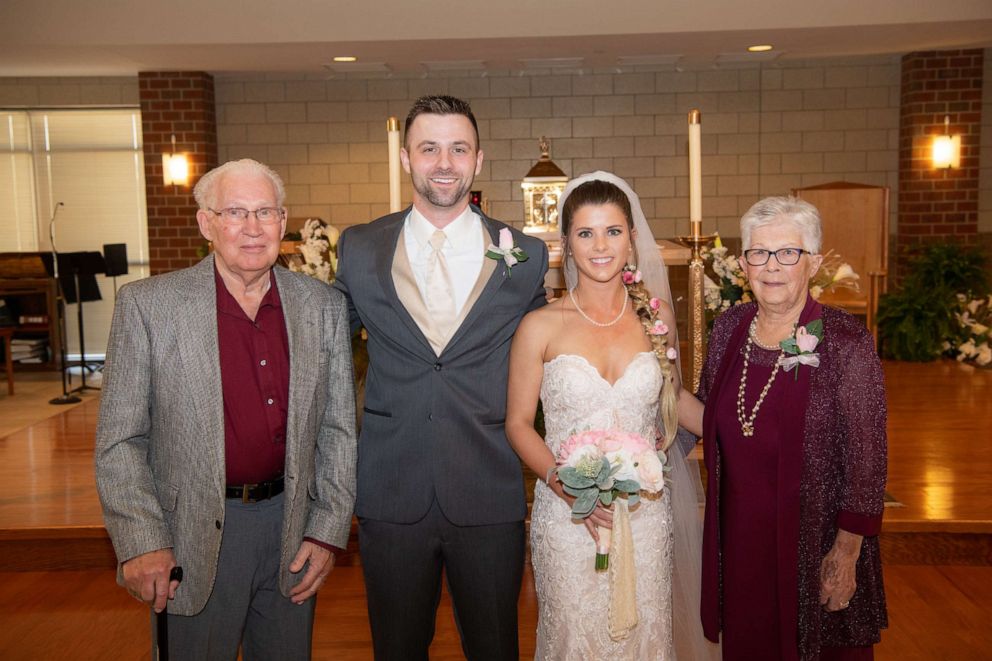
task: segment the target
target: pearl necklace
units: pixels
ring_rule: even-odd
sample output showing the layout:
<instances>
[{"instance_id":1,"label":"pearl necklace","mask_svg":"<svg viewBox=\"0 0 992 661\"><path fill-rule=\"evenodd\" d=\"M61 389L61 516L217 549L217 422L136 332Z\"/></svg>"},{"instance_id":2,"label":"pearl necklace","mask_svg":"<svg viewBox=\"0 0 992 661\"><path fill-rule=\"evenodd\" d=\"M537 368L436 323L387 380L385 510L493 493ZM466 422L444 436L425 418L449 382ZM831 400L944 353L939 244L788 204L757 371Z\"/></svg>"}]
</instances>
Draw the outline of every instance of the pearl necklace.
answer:
<instances>
[{"instance_id":1,"label":"pearl necklace","mask_svg":"<svg viewBox=\"0 0 992 661\"><path fill-rule=\"evenodd\" d=\"M775 351L780 350L780 344L768 345L760 340L757 333L757 314L749 328L748 334L750 339L760 348L770 351Z\"/></svg>"},{"instance_id":2,"label":"pearl necklace","mask_svg":"<svg viewBox=\"0 0 992 661\"><path fill-rule=\"evenodd\" d=\"M744 349L743 369L737 396L737 417L740 424L743 436L751 438L754 434L754 423L759 410L771 386L781 367L781 359L784 355L784 349L780 349L780 353L769 378L752 409L749 417L745 415L745 395L750 352L752 344L757 344L763 348L770 349L757 341L756 334L757 314L750 325Z\"/></svg>"},{"instance_id":3,"label":"pearl necklace","mask_svg":"<svg viewBox=\"0 0 992 661\"><path fill-rule=\"evenodd\" d=\"M617 317L610 321L605 323L598 322L591 318L581 309L576 300L573 293L574 289L567 290L572 303L581 316L590 323L598 327L609 327L615 325L621 320L627 309L629 298L625 288L621 288L623 299L620 312Z\"/></svg>"}]
</instances>

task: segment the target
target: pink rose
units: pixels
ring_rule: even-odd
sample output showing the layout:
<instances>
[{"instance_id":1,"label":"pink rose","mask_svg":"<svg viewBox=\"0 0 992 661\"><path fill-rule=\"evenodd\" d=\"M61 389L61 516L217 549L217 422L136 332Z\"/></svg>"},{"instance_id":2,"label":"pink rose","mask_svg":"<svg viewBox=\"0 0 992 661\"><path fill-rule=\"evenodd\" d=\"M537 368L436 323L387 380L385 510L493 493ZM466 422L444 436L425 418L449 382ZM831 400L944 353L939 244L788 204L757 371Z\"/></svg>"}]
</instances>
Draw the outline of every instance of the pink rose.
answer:
<instances>
[{"instance_id":1,"label":"pink rose","mask_svg":"<svg viewBox=\"0 0 992 661\"><path fill-rule=\"evenodd\" d=\"M800 352L805 353L811 352L815 349L819 342L819 338L815 335L809 334L806 328L801 326L797 329L795 338Z\"/></svg>"},{"instance_id":2,"label":"pink rose","mask_svg":"<svg viewBox=\"0 0 992 661\"><path fill-rule=\"evenodd\" d=\"M653 335L665 335L669 332L669 328L664 322L660 320L656 320L649 332Z\"/></svg>"},{"instance_id":3,"label":"pink rose","mask_svg":"<svg viewBox=\"0 0 992 661\"><path fill-rule=\"evenodd\" d=\"M649 306L651 310L656 311L660 308L661 302L659 298L651 298L649 301Z\"/></svg>"},{"instance_id":4,"label":"pink rose","mask_svg":"<svg viewBox=\"0 0 992 661\"><path fill-rule=\"evenodd\" d=\"M502 250L509 250L513 248L513 239L511 231L509 228L502 228L499 232L499 248Z\"/></svg>"},{"instance_id":5,"label":"pink rose","mask_svg":"<svg viewBox=\"0 0 992 661\"><path fill-rule=\"evenodd\" d=\"M630 285L635 284L640 282L642 278L641 272L639 270L633 271L624 270L622 274L622 280L625 285Z\"/></svg>"},{"instance_id":6,"label":"pink rose","mask_svg":"<svg viewBox=\"0 0 992 661\"><path fill-rule=\"evenodd\" d=\"M677 350L673 347L669 347L666 351L666 357L671 361L675 361L677 358Z\"/></svg>"}]
</instances>

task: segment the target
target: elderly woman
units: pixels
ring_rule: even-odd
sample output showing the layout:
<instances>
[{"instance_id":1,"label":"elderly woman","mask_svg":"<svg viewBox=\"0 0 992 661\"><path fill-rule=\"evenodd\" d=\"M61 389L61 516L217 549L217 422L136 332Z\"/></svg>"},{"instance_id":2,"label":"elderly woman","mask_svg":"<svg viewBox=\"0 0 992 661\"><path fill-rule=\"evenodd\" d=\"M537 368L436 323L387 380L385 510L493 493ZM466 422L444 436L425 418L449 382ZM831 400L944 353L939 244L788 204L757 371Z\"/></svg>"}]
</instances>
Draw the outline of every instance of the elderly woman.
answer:
<instances>
[{"instance_id":1,"label":"elderly woman","mask_svg":"<svg viewBox=\"0 0 992 661\"><path fill-rule=\"evenodd\" d=\"M878 542L886 474L886 403L881 366L866 328L848 313L821 305L809 295L808 282L822 263L820 218L814 206L795 198L771 197L756 203L740 220L744 251L740 261L756 301L729 309L715 321L698 396L705 401L704 446L708 475L703 554L702 615L705 635L715 642L722 633L724 659L869 659L887 621Z\"/></svg>"}]
</instances>

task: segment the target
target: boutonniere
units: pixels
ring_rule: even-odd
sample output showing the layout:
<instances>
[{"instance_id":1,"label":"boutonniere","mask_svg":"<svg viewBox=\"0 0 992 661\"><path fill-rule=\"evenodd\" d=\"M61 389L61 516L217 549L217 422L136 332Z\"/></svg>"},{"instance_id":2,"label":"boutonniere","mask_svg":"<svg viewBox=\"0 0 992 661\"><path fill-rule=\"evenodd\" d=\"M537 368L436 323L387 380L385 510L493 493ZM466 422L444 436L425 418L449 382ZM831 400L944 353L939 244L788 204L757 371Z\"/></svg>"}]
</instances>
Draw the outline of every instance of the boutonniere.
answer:
<instances>
[{"instance_id":1,"label":"boutonniere","mask_svg":"<svg viewBox=\"0 0 992 661\"><path fill-rule=\"evenodd\" d=\"M780 358L779 363L787 372L801 364L815 368L819 366L820 362L819 354L814 352L823 337L823 324L822 319L816 319L804 326L798 327L794 336L780 342L780 346L786 355ZM798 367L794 376L798 379Z\"/></svg>"},{"instance_id":2,"label":"boutonniere","mask_svg":"<svg viewBox=\"0 0 992 661\"><path fill-rule=\"evenodd\" d=\"M511 231L507 228L504 228L499 231L499 245L490 244L485 254L488 258L496 260L502 259L505 263L507 268L508 277L513 266L520 262L527 261L528 255L518 246L514 245Z\"/></svg>"}]
</instances>

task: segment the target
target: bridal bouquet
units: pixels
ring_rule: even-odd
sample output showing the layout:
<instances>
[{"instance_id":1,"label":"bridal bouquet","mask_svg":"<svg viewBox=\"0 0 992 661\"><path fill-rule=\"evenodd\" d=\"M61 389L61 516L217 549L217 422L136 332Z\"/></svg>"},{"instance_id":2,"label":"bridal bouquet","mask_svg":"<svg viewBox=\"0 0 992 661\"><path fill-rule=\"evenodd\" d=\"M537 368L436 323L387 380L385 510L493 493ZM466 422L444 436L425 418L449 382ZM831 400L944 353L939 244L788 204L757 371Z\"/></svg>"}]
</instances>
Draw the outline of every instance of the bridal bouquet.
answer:
<instances>
[{"instance_id":1,"label":"bridal bouquet","mask_svg":"<svg viewBox=\"0 0 992 661\"><path fill-rule=\"evenodd\" d=\"M664 452L656 450L654 445L641 435L614 430L596 430L576 433L562 443L558 455L556 472L565 492L576 498L572 508L573 519L584 519L592 513L598 501L608 508L616 498L626 498L629 507L638 503L640 492L657 493L664 488L666 458ZM611 534L609 529L599 527L595 569L599 571L608 569Z\"/></svg>"}]
</instances>

